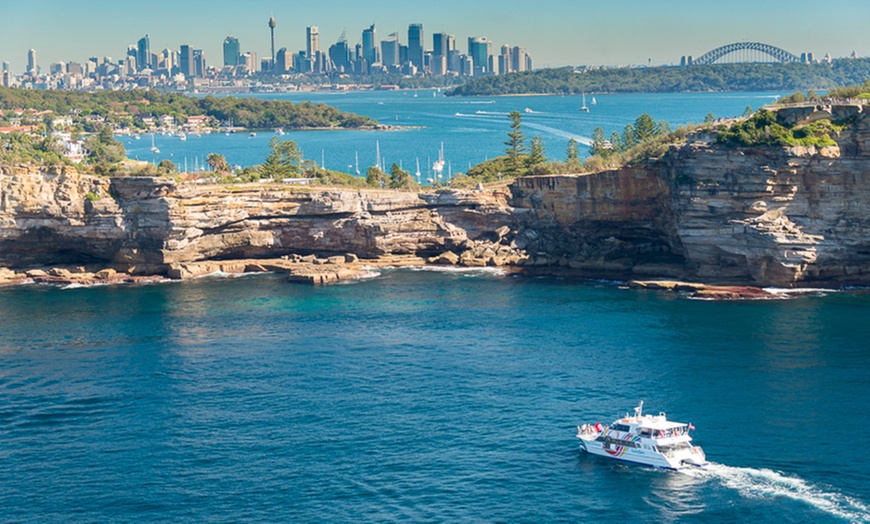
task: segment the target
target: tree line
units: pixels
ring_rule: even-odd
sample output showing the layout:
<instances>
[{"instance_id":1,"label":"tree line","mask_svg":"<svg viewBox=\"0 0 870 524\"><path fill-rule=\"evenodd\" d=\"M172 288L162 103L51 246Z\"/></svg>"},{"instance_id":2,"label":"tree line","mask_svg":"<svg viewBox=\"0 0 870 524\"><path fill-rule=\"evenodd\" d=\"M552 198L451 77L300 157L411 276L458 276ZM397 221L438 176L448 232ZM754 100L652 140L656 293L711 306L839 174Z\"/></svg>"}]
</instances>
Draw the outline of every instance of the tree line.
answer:
<instances>
[{"instance_id":1,"label":"tree line","mask_svg":"<svg viewBox=\"0 0 870 524\"><path fill-rule=\"evenodd\" d=\"M280 127L292 129L319 128L357 128L377 125L371 118L342 111L323 103L279 101L236 97L192 97L177 93L160 93L154 90L104 91L94 93L67 91L33 90L0 87L0 110L27 109L50 110L57 115L66 115L72 112L77 116L96 115L104 117L107 122L121 124L140 129L145 128L142 118L150 116L158 118L167 115L174 117L178 122L183 122L188 116L205 115L222 122L232 121L234 126L261 129Z\"/></svg>"},{"instance_id":2,"label":"tree line","mask_svg":"<svg viewBox=\"0 0 870 524\"><path fill-rule=\"evenodd\" d=\"M844 58L835 60L830 64L774 63L713 64L704 66L594 69L580 72L572 68L547 69L476 78L449 91L447 96L485 96L519 94L560 94L645 92L650 93L714 91L789 91L799 89L824 89L861 83L870 76L870 58Z\"/></svg>"}]
</instances>

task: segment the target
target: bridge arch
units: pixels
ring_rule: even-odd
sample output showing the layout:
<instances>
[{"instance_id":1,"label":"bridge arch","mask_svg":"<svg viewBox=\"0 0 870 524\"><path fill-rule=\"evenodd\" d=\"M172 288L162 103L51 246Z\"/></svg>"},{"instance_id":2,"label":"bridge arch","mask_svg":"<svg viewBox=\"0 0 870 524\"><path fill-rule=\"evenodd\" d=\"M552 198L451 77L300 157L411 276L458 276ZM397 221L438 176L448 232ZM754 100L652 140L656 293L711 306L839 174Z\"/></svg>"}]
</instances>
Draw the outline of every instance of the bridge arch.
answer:
<instances>
[{"instance_id":1,"label":"bridge arch","mask_svg":"<svg viewBox=\"0 0 870 524\"><path fill-rule=\"evenodd\" d=\"M767 44L756 42L738 42L719 47L708 52L693 61L694 65L707 65L712 64L729 54L742 51L754 51L763 53L782 63L791 62L799 62L800 58L793 54L780 48Z\"/></svg>"}]
</instances>

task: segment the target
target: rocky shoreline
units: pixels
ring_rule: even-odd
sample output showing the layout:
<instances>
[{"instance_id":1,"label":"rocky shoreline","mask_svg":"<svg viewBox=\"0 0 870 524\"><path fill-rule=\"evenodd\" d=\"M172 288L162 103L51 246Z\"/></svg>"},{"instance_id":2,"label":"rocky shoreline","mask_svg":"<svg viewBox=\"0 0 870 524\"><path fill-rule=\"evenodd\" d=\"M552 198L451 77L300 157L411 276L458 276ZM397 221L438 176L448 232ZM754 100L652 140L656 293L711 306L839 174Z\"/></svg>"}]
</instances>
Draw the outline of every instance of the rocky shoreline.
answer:
<instances>
[{"instance_id":1,"label":"rocky shoreline","mask_svg":"<svg viewBox=\"0 0 870 524\"><path fill-rule=\"evenodd\" d=\"M714 297L763 298L765 287L795 288L869 286L870 279L870 117L853 106L848 108L853 125L837 137L838 144L818 150L812 147L727 147L705 132L693 135L660 158L629 167L591 174L521 177L509 185L471 190L446 189L419 191L309 187L270 183L207 186L154 177L105 178L80 174L68 167L35 174L20 166L0 173L0 269L0 282L115 283L161 278L182 279L213 273L280 272L297 281L321 284L357 278L365 266L442 264L463 267L497 267L528 274L553 274L618 281L697 283L704 289L676 290ZM803 108L790 119L841 117L836 108Z\"/></svg>"}]
</instances>

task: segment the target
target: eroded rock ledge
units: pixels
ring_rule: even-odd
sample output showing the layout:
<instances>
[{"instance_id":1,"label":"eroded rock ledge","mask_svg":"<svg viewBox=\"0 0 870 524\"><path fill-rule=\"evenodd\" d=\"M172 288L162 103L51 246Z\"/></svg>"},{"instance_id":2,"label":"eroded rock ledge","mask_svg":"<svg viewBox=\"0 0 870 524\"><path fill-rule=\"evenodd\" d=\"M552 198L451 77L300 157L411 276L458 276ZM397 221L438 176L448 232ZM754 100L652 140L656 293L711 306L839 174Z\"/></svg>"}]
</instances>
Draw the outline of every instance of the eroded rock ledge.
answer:
<instances>
[{"instance_id":1,"label":"eroded rock ledge","mask_svg":"<svg viewBox=\"0 0 870 524\"><path fill-rule=\"evenodd\" d=\"M294 187L268 183L210 187L157 178L99 178L62 170L26 175L18 169L0 175L0 269L0 282L45 281L136 281L145 277L187 278L217 271L280 271L302 281L323 282L357 277L364 266L415 263L509 267L521 270L629 280L668 280L751 286L829 286L870 285L870 119L862 111L853 116L856 123L830 148L725 148L708 135L694 135L660 159L639 166L595 174L526 177L503 189L414 192Z\"/></svg>"}]
</instances>

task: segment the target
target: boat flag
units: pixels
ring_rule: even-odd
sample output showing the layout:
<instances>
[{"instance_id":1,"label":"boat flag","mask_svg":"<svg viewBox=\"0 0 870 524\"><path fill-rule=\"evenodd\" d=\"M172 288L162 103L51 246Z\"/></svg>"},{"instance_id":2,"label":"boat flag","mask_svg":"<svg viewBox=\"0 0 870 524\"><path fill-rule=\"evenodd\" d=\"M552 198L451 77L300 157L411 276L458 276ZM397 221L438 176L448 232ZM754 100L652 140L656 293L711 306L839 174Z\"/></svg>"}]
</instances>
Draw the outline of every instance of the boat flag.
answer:
<instances>
[{"instance_id":1,"label":"boat flag","mask_svg":"<svg viewBox=\"0 0 870 524\"><path fill-rule=\"evenodd\" d=\"M595 430L600 432L602 428L601 423L599 422L597 422L595 426Z\"/></svg>"},{"instance_id":2,"label":"boat flag","mask_svg":"<svg viewBox=\"0 0 870 524\"><path fill-rule=\"evenodd\" d=\"M695 430L695 426L691 423L689 423L689 430Z\"/></svg>"}]
</instances>

